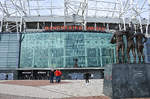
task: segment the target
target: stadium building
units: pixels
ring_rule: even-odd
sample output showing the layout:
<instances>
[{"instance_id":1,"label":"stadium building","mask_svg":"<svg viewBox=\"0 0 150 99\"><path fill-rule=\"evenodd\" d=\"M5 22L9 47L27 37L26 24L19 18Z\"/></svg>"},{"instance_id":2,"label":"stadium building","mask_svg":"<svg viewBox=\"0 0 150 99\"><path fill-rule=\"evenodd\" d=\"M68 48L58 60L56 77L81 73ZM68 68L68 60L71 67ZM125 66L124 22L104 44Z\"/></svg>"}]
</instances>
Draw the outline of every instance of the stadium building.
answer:
<instances>
[{"instance_id":1,"label":"stadium building","mask_svg":"<svg viewBox=\"0 0 150 99\"><path fill-rule=\"evenodd\" d=\"M131 25L130 23L131 21L134 25L135 30L140 27L142 33L144 33L149 38L150 29L149 22L150 17L149 8L149 4L147 0L140 2L140 4L132 0L115 0L111 1L93 0L65 0L61 2L57 0L26 0L28 1L20 0L2 0L0 3L1 12L0 39L0 79L48 79L50 69L60 69L63 73L63 79L83 79L83 73L88 72L92 73L94 76L93 78L103 78L104 65L109 64L116 63L115 44L110 44L110 39L117 26L119 30L125 29L126 31L126 27ZM150 62L150 38L145 45L144 52L146 56L146 63ZM133 59L131 56L131 62Z\"/></svg>"}]
</instances>

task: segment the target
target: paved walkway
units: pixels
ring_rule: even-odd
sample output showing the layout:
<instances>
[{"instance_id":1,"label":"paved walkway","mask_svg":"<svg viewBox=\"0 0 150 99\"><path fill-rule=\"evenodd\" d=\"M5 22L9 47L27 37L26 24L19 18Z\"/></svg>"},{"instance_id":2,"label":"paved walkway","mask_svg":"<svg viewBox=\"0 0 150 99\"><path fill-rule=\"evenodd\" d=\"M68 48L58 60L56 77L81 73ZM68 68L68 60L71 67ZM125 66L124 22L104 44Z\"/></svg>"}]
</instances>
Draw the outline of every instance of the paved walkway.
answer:
<instances>
[{"instance_id":1,"label":"paved walkway","mask_svg":"<svg viewBox=\"0 0 150 99\"><path fill-rule=\"evenodd\" d=\"M9 96L9 95L21 97L22 98L14 98L17 99L39 99L43 98L47 99L62 98L72 97L93 96L104 96L103 93L103 80L101 79L98 80L92 79L88 85L86 84L84 80L66 80L62 82L66 82L68 83L58 84L37 86L31 86L17 85L5 83L5 81L0 81L4 83L0 83L0 99L1 99L2 96L7 95L7 98L5 99L10 99ZM38 81L39 80L35 81L38 82ZM11 99L13 99L12 97ZM27 97L29 98L26 98Z\"/></svg>"}]
</instances>

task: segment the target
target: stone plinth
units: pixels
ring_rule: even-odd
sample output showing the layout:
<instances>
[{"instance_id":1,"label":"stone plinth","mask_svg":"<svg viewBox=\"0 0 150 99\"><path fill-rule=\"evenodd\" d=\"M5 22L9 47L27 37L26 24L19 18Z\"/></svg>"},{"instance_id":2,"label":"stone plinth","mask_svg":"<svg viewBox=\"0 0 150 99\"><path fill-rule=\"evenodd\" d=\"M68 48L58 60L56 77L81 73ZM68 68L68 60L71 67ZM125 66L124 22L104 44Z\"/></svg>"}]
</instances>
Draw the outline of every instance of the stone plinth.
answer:
<instances>
[{"instance_id":1,"label":"stone plinth","mask_svg":"<svg viewBox=\"0 0 150 99\"><path fill-rule=\"evenodd\" d=\"M104 88L103 88L105 96L106 95L112 97L112 99L129 98L135 98L146 97L150 97L150 64L108 64L110 65L106 65L104 70Z\"/></svg>"}]
</instances>

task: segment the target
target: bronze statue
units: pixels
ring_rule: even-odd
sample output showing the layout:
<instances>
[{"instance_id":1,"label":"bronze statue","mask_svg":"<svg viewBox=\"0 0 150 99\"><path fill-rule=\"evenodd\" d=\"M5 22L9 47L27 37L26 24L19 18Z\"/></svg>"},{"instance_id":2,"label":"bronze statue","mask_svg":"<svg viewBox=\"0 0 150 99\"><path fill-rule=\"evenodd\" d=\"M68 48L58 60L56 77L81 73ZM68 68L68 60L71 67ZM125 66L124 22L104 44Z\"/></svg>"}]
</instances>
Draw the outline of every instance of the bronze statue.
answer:
<instances>
[{"instance_id":1,"label":"bronze statue","mask_svg":"<svg viewBox=\"0 0 150 99\"><path fill-rule=\"evenodd\" d=\"M143 59L143 63L145 63L145 57L143 52L144 44L147 40L147 39L144 34L140 33L142 32L137 32L134 36L136 40L136 47L139 60L139 63L141 63L141 56ZM144 42L143 40L144 38Z\"/></svg>"},{"instance_id":2,"label":"bronze statue","mask_svg":"<svg viewBox=\"0 0 150 99\"><path fill-rule=\"evenodd\" d=\"M134 58L134 63L136 63L136 58L135 47L134 36L134 32L133 27L128 27L127 30L126 32L125 30L127 42L127 51L128 63L130 63L130 51L132 51L132 54ZM132 23L131 22L131 24L132 24Z\"/></svg>"},{"instance_id":3,"label":"bronze statue","mask_svg":"<svg viewBox=\"0 0 150 99\"><path fill-rule=\"evenodd\" d=\"M78 59L77 58L73 60L75 61L74 68L78 68Z\"/></svg>"},{"instance_id":4,"label":"bronze statue","mask_svg":"<svg viewBox=\"0 0 150 99\"><path fill-rule=\"evenodd\" d=\"M111 39L111 42L109 42L113 44L116 43L116 51L117 63L119 63L119 52L121 49L122 57L122 63L124 63L124 54L125 44L123 40L123 35L124 35L126 34L122 31L118 31L118 29L113 35Z\"/></svg>"}]
</instances>

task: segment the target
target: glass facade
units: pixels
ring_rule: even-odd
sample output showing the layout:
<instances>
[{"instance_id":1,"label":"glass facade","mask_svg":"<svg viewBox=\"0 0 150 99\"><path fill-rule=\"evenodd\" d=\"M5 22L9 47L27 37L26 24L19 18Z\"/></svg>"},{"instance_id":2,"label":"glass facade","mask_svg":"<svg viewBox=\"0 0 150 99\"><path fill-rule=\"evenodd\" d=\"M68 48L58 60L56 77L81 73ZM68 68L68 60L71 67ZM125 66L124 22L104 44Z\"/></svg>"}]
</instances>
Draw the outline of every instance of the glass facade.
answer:
<instances>
[{"instance_id":1,"label":"glass facade","mask_svg":"<svg viewBox=\"0 0 150 99\"><path fill-rule=\"evenodd\" d=\"M144 53L145 52L144 54L146 55L146 59L147 63L150 63L150 39L148 39L145 45Z\"/></svg>"},{"instance_id":2,"label":"glass facade","mask_svg":"<svg viewBox=\"0 0 150 99\"><path fill-rule=\"evenodd\" d=\"M105 64L114 63L115 61L115 45L110 44L110 39L112 35L113 34L106 33L76 32L48 32L44 33L34 33L24 34L25 36L21 44L21 56L20 67L22 68L26 67L39 68L46 68L50 67L59 68L70 68L74 67L75 61L73 60L78 59L78 67L101 67L105 65Z\"/></svg>"},{"instance_id":3,"label":"glass facade","mask_svg":"<svg viewBox=\"0 0 150 99\"><path fill-rule=\"evenodd\" d=\"M19 59L18 61L19 53L19 37L21 37L17 34L0 34L0 68L16 68L18 67L18 63Z\"/></svg>"},{"instance_id":4,"label":"glass facade","mask_svg":"<svg viewBox=\"0 0 150 99\"><path fill-rule=\"evenodd\" d=\"M18 64L20 69L21 68L53 68L51 67L58 68L71 68L75 67L75 62L74 60L78 59L78 67L102 67L106 64L111 64L116 62L115 44L110 44L110 40L113 34L109 33L105 33L87 32L36 32L34 33L28 33L22 34L23 39L21 43L19 43L20 37L21 35L15 33L6 33L0 34L0 68L18 68ZM150 40L149 38L147 42L146 42L144 50L146 61L148 64L150 61L150 52L149 54L150 46ZM131 56L131 61L133 61L133 56ZM20 66L19 64L20 61Z\"/></svg>"}]
</instances>

